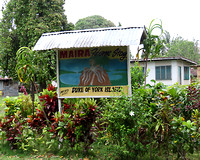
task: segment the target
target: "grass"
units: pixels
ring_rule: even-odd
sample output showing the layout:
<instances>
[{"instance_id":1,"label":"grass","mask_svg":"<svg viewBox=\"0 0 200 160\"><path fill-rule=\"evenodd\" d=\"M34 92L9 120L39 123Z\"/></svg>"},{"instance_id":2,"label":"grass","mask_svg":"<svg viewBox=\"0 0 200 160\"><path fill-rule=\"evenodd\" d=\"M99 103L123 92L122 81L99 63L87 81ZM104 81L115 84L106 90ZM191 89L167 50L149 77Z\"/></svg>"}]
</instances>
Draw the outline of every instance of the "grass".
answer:
<instances>
[{"instance_id":1,"label":"grass","mask_svg":"<svg viewBox=\"0 0 200 160\"><path fill-rule=\"evenodd\" d=\"M125 159L122 157L120 158L116 151L116 150L113 149L112 146L108 146L101 144L96 144L93 144L93 149L89 151L90 152L86 155L83 155L83 153L79 151L72 151L54 154L52 153L38 153L24 152L17 150L10 150L8 145L0 148L0 160L5 160L9 159L16 160L20 159L27 160L59 160L57 159L64 160L118 160ZM200 158L198 157L200 157L199 153L195 153L195 154L187 156L187 159L194 160L199 160ZM166 159L164 155L159 156L153 157L153 159L151 160L164 160ZM142 157L141 157L137 159L146 160L150 160L150 158L149 154L147 154ZM177 156L172 154L171 154L169 158L169 160L173 160L177 158Z\"/></svg>"},{"instance_id":2,"label":"grass","mask_svg":"<svg viewBox=\"0 0 200 160\"><path fill-rule=\"evenodd\" d=\"M80 151L63 151L59 151L55 154L51 153L43 153L25 152L18 150L11 150L9 145L6 143L0 145L0 160L5 160L10 159L14 160L18 159L31 160L54 160L62 159L75 160L80 160L80 159L84 160L88 160L88 159L92 160L101 159L107 159L111 160L114 159L115 155L111 153L109 153L107 152L111 150L107 150L106 147L98 144L93 144L94 149L92 149L87 153L89 154L85 155Z\"/></svg>"},{"instance_id":3,"label":"grass","mask_svg":"<svg viewBox=\"0 0 200 160\"><path fill-rule=\"evenodd\" d=\"M4 97L0 96L0 103L1 105L4 101L3 102Z\"/></svg>"}]
</instances>

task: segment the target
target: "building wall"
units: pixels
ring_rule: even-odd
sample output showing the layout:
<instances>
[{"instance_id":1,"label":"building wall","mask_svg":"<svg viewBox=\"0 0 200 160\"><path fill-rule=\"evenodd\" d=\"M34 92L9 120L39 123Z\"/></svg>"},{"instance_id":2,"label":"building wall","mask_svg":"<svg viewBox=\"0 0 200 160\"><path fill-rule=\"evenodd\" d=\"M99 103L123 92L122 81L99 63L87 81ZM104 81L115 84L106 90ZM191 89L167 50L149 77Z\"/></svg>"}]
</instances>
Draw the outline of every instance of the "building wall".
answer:
<instances>
[{"instance_id":1,"label":"building wall","mask_svg":"<svg viewBox=\"0 0 200 160\"><path fill-rule=\"evenodd\" d=\"M191 80L191 76L190 75L191 75L190 70L190 64L184 61L179 61L181 60L177 61L177 69L179 65L181 68L182 77L181 75L181 81L183 85L187 85L190 84ZM189 67L189 76L189 80L184 80L184 67ZM179 82L179 79L176 79L177 82Z\"/></svg>"},{"instance_id":2,"label":"building wall","mask_svg":"<svg viewBox=\"0 0 200 160\"><path fill-rule=\"evenodd\" d=\"M198 66L197 67L197 80L199 80L200 82L200 65Z\"/></svg>"},{"instance_id":3,"label":"building wall","mask_svg":"<svg viewBox=\"0 0 200 160\"><path fill-rule=\"evenodd\" d=\"M9 81L3 81L3 89L1 93L2 97L11 96L18 96L19 95L18 90L18 82L15 82L11 80Z\"/></svg>"},{"instance_id":4,"label":"building wall","mask_svg":"<svg viewBox=\"0 0 200 160\"><path fill-rule=\"evenodd\" d=\"M184 66L188 66L189 68L189 63L183 62L185 61L176 60L172 60L170 61L154 61L148 62L147 66L149 73L147 79L147 84L149 84L153 85L153 81L152 83L151 80L155 80L156 78L156 74L155 67L158 66L164 66L171 65L171 80L157 80L156 83L161 82L165 84L166 85L173 85L173 84L178 82L180 85L180 82L184 85L190 84L190 68L189 71L189 80L184 80ZM181 79L180 81L179 74L179 65L181 68ZM143 67L145 67L145 62L140 62L140 66ZM134 64L135 63L130 64L133 66Z\"/></svg>"}]
</instances>

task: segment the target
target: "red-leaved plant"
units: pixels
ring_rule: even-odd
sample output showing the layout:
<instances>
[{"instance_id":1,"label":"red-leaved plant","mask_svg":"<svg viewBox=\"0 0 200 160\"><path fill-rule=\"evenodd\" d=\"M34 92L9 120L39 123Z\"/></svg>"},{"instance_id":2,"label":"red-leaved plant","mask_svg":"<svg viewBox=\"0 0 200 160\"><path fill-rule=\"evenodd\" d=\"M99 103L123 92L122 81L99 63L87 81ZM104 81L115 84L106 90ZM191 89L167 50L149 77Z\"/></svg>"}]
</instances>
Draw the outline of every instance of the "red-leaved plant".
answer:
<instances>
[{"instance_id":1,"label":"red-leaved plant","mask_svg":"<svg viewBox=\"0 0 200 160\"><path fill-rule=\"evenodd\" d=\"M55 122L54 121L54 115L58 110L58 100L57 96L56 89L53 85L49 85L49 87L43 91L39 97L43 108L43 110L41 109L36 109L36 111L35 115L29 116L29 118L27 120L29 124L32 128L37 130L40 133L45 126L49 123Z\"/></svg>"},{"instance_id":2,"label":"red-leaved plant","mask_svg":"<svg viewBox=\"0 0 200 160\"><path fill-rule=\"evenodd\" d=\"M17 117L14 115L8 118L7 115L2 122L1 120L0 122L0 126L1 130L5 132L5 136L8 138L6 140L10 142L11 149L16 149L17 147L17 141L21 141L15 137L17 137L22 134L23 126L25 123L25 121L23 121L21 116Z\"/></svg>"},{"instance_id":3,"label":"red-leaved plant","mask_svg":"<svg viewBox=\"0 0 200 160\"><path fill-rule=\"evenodd\" d=\"M83 147L85 152L87 152L89 148L89 147L93 142L94 141L93 137L94 135L92 130L95 123L96 118L98 114L96 103L94 100L90 99L82 99L75 102L70 102L70 100L66 99L63 102L63 108L62 115L55 115L54 120L54 122L52 123L50 132L54 133L53 137L57 137L59 136L64 140L68 140L70 143L72 148L76 145L82 142L83 142L84 146Z\"/></svg>"}]
</instances>

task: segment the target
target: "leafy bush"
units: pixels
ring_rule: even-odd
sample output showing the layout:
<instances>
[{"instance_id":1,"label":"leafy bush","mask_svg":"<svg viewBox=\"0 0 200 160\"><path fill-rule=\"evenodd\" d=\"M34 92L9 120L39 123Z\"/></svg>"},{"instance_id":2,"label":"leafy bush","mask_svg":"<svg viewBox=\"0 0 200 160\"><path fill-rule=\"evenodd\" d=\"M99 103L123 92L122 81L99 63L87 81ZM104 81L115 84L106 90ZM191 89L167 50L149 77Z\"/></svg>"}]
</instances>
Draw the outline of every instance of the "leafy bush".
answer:
<instances>
[{"instance_id":1,"label":"leafy bush","mask_svg":"<svg viewBox=\"0 0 200 160\"><path fill-rule=\"evenodd\" d=\"M140 67L137 63L136 61L133 67L131 67L131 85L133 89L137 89L138 88L144 84L145 78L144 73L142 67Z\"/></svg>"},{"instance_id":2,"label":"leafy bush","mask_svg":"<svg viewBox=\"0 0 200 160\"><path fill-rule=\"evenodd\" d=\"M93 142L93 134L92 129L93 129L96 118L98 115L96 103L96 101L92 99L87 99L75 100L64 99L66 100L63 100L64 107L62 113L64 114L61 114L57 113L54 118L54 123L52 123L50 132L54 133L54 137L55 137L59 136L63 141L66 140L70 143L71 147L77 147L82 141L83 143L83 147L85 152L87 152L89 148L89 147Z\"/></svg>"},{"instance_id":3,"label":"leafy bush","mask_svg":"<svg viewBox=\"0 0 200 160\"><path fill-rule=\"evenodd\" d=\"M142 157L145 153L149 153L150 159L164 153L165 158L169 158L170 152L172 150L176 153L178 158L185 158L188 153L193 153L196 148L197 150L200 138L198 133L199 127L199 105L200 95L198 85L181 86L176 84L173 86L168 88L161 83L157 84L152 86L148 84L145 90L142 86L138 89L134 89L132 97L122 97L103 100L104 109L102 113L102 123L106 124L104 136L104 143L113 145L117 152L122 159Z\"/></svg>"},{"instance_id":4,"label":"leafy bush","mask_svg":"<svg viewBox=\"0 0 200 160\"><path fill-rule=\"evenodd\" d=\"M5 133L6 139L6 140L10 142L11 149L17 148L17 143L21 141L21 139L17 139L17 137L21 135L24 129L24 127L26 124L26 120L27 116L32 114L32 102L30 96L28 96L22 95L17 98L13 98L7 97L4 99L5 103L5 118L1 121L0 125L1 131Z\"/></svg>"},{"instance_id":5,"label":"leafy bush","mask_svg":"<svg viewBox=\"0 0 200 160\"><path fill-rule=\"evenodd\" d=\"M94 99L63 99L63 109L62 114L58 112L58 99L57 97L56 88L51 85L49 85L48 89L43 90L39 98L42 103L42 106L36 104L36 111L32 116L32 110L27 110L32 104L29 96L22 96L17 99L7 98L6 101L6 117L1 121L0 126L2 132L5 133L6 139L10 144L12 149L17 148L26 151L28 150L36 152L46 152L60 149L68 151L71 148L80 149L82 145L84 153L88 151L89 147L94 141L94 133L96 117L98 116L98 112L96 102Z\"/></svg>"},{"instance_id":6,"label":"leafy bush","mask_svg":"<svg viewBox=\"0 0 200 160\"><path fill-rule=\"evenodd\" d=\"M16 114L12 116L7 119L7 117L5 117L0 124L1 132L5 132L5 135L7 139L6 140L10 143L11 149L16 149L17 147L16 143L21 140L19 140L18 141L17 136L22 134L23 126L24 122L21 117L17 117L19 116L18 113L20 112L16 113Z\"/></svg>"},{"instance_id":7,"label":"leafy bush","mask_svg":"<svg viewBox=\"0 0 200 160\"><path fill-rule=\"evenodd\" d=\"M15 115L13 114L17 112L18 110L23 117L27 117L28 114L29 116L32 112L32 103L30 97L31 96L27 96L23 95L16 98L7 97L3 100L5 101L4 107L5 105L5 116L9 117Z\"/></svg>"},{"instance_id":8,"label":"leafy bush","mask_svg":"<svg viewBox=\"0 0 200 160\"><path fill-rule=\"evenodd\" d=\"M72 151L78 151L84 153L88 153L90 147L92 147L93 142L100 143L109 151L114 152L115 158L128 159L137 159L149 156L150 159L157 158L161 155L168 159L172 151L177 154L177 158L185 159L188 153L193 153L199 150L200 140L200 136L199 132L200 126L200 110L199 105L200 95L199 84L194 84L187 86L181 86L177 84L169 87L164 86L162 83L151 85L147 85L145 89L142 85L138 88L133 88L133 93L131 97L124 96L113 98L98 100L98 108L95 99L62 99L62 113L58 112L58 107L56 89L52 86L42 92L40 96L41 106L36 103L36 111L32 116L31 101L29 96L22 96L14 99L6 97L5 102L5 118L1 121L0 126L2 142L5 140L10 143L12 149L18 148L24 151L32 151L42 153L48 152L59 153L57 152L68 153ZM111 157L109 153L108 157Z\"/></svg>"},{"instance_id":9,"label":"leafy bush","mask_svg":"<svg viewBox=\"0 0 200 160\"><path fill-rule=\"evenodd\" d=\"M58 101L56 89L54 86L50 85L49 85L48 89L44 89L39 98L42 104L42 106L40 106L36 109L36 113L33 115L28 117L28 122L30 126L34 129L35 129L40 133L41 133L43 128L46 127L47 123L50 127L50 123L54 122L53 117L54 119L54 115L58 110Z\"/></svg>"},{"instance_id":10,"label":"leafy bush","mask_svg":"<svg viewBox=\"0 0 200 160\"><path fill-rule=\"evenodd\" d=\"M42 106L44 109L45 114L46 114L49 121L51 121L54 115L54 112L55 114L58 110L58 101L56 88L52 85L49 85L48 89L44 89L41 96L39 96L41 103L42 101Z\"/></svg>"},{"instance_id":11,"label":"leafy bush","mask_svg":"<svg viewBox=\"0 0 200 160\"><path fill-rule=\"evenodd\" d=\"M177 117L179 118L174 117L172 124L174 132L171 143L172 143L173 151L173 152L177 153L177 159L182 158L180 159L185 159L186 155L186 153L194 153L194 150L196 146L196 142L194 138L196 135L195 130L197 129L195 123L196 122L191 122L191 120L184 121L186 120L182 117Z\"/></svg>"},{"instance_id":12,"label":"leafy bush","mask_svg":"<svg viewBox=\"0 0 200 160\"><path fill-rule=\"evenodd\" d=\"M146 113L147 107L146 103L148 103L147 99L143 99L148 95L142 87L134 92L134 96L130 97L130 98L125 96L123 97L103 100L104 108L102 114L102 123L106 124L104 140L105 139L105 143L111 143L113 147L117 150L119 155L122 159L126 159L135 158L139 155L145 154L148 148L148 141L146 132L147 132L146 128L149 122L148 113Z\"/></svg>"}]
</instances>

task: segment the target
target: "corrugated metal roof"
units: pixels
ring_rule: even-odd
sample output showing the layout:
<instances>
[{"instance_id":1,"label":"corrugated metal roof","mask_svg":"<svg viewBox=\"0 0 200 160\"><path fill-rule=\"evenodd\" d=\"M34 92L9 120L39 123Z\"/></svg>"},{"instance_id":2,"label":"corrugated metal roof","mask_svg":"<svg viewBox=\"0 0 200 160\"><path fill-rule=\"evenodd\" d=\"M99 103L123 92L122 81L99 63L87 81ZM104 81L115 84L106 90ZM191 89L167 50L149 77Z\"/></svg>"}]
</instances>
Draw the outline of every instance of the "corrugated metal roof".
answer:
<instances>
[{"instance_id":1,"label":"corrugated metal roof","mask_svg":"<svg viewBox=\"0 0 200 160\"><path fill-rule=\"evenodd\" d=\"M79 48L83 48L109 46L121 46L138 45L140 44L142 37L143 39L146 33L145 28L146 27L113 27L111 28L89 29L85 30L65 31L62 32L44 33L40 38L36 44L34 48L34 50L39 50L58 49Z\"/></svg>"}]
</instances>

